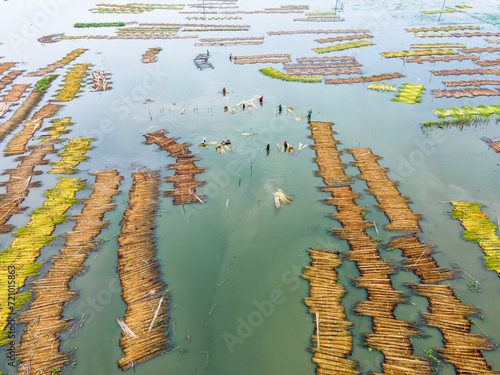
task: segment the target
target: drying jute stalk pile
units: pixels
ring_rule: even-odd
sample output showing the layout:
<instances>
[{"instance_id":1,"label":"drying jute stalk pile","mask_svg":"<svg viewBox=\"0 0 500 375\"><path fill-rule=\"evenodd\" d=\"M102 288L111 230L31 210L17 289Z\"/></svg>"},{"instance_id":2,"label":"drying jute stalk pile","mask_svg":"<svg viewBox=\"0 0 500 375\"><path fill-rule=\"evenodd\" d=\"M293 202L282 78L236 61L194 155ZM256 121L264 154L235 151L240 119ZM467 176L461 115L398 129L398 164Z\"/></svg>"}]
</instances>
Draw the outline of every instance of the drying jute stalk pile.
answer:
<instances>
[{"instance_id":1,"label":"drying jute stalk pile","mask_svg":"<svg viewBox=\"0 0 500 375\"><path fill-rule=\"evenodd\" d=\"M5 95L2 100L4 102L15 102L19 101L21 97L31 84L14 84L8 94Z\"/></svg>"},{"instance_id":2,"label":"drying jute stalk pile","mask_svg":"<svg viewBox=\"0 0 500 375\"><path fill-rule=\"evenodd\" d=\"M351 354L353 341L350 331L353 322L347 321L344 308L340 301L345 293L345 288L339 284L336 269L341 263L338 252L316 249L309 249L308 252L311 259L311 266L305 267L301 277L310 281L309 297L304 299L304 303L309 307L308 312L314 316L316 328L312 338L313 346L311 350L314 354L312 361L317 364L316 374L333 374L356 375L361 373L356 369L357 362L346 357Z\"/></svg>"},{"instance_id":3,"label":"drying jute stalk pile","mask_svg":"<svg viewBox=\"0 0 500 375\"><path fill-rule=\"evenodd\" d=\"M26 74L26 76L43 76L54 71L59 68L64 66L75 59L86 51L88 49L75 49L75 50L71 52L63 58L62 59L51 64L44 68L34 72Z\"/></svg>"},{"instance_id":4,"label":"drying jute stalk pile","mask_svg":"<svg viewBox=\"0 0 500 375\"><path fill-rule=\"evenodd\" d=\"M204 172L204 168L198 167L194 163L200 159L190 152L188 148L192 145L188 143L176 143L177 138L172 137L168 138L164 136L167 130L164 129L151 133L145 135L146 139L146 144L156 143L160 148L160 150L167 150L172 157L176 158L176 163L168 165L168 169L172 169L176 170L175 175L166 177L164 181L174 183L174 189L164 192L164 196L174 196L174 205L193 203L203 203L203 196L196 195L196 188L205 184L205 181L196 181L195 175Z\"/></svg>"},{"instance_id":5,"label":"drying jute stalk pile","mask_svg":"<svg viewBox=\"0 0 500 375\"><path fill-rule=\"evenodd\" d=\"M159 264L155 259L155 214L158 207L158 201L160 177L157 171L133 172L133 183L129 193L128 206L121 221L121 232L118 238L119 247L118 252L118 272L122 288L122 297L126 304L126 311L124 320L118 320L122 330L122 336L120 342L123 352L123 356L118 362L119 367L124 370L161 354L169 350L168 346L169 342L167 334L169 317L169 293L161 279L161 272Z\"/></svg>"},{"instance_id":6,"label":"drying jute stalk pile","mask_svg":"<svg viewBox=\"0 0 500 375\"><path fill-rule=\"evenodd\" d=\"M63 311L66 304L77 298L78 292L70 290L69 285L73 277L83 272L85 268L84 263L90 252L96 248L98 244L95 240L101 231L108 223L102 220L106 211L114 210L115 205L111 203L112 197L120 192L117 189L122 177L114 170L92 173L96 177L91 195L84 200L85 205L80 214L72 217L76 223L72 231L65 235L66 240L64 248L52 259L53 264L42 279L34 281L30 288L34 296L28 311L24 311L18 315L18 323L27 323L16 353L20 359L20 370L18 374L26 375L38 373L43 374L51 374L53 370L63 368L71 360L71 353L60 351L60 333L71 329L73 322L67 319L63 319Z\"/></svg>"},{"instance_id":7,"label":"drying jute stalk pile","mask_svg":"<svg viewBox=\"0 0 500 375\"><path fill-rule=\"evenodd\" d=\"M316 151L316 161L320 170L318 174L323 178L327 186L322 188L322 191L330 192L332 198L325 200L328 204L336 206L337 213L331 216L341 222L342 228L331 229L331 233L342 239L347 240L351 250L347 254L349 259L354 261L360 273L360 277L354 279L355 286L366 289L368 300L357 303L353 310L358 314L372 317L372 325L374 333L365 335L365 345L371 348L380 350L384 357L382 365L383 373L392 374L413 374L418 375L431 374L433 369L427 358L413 355L413 348L409 336L422 336L414 323L397 319L393 313L397 305L405 302L404 293L398 291L393 288L390 276L396 272L395 267L386 262L382 261L378 249L378 242L371 238L366 232L366 228L372 225L364 219L364 208L357 205L355 199L360 195L353 192L349 184L351 177L346 176L344 170L345 166L340 159L340 152L336 147L337 141L332 138L331 122L311 122L310 128L315 144L312 148Z\"/></svg>"}]
</instances>

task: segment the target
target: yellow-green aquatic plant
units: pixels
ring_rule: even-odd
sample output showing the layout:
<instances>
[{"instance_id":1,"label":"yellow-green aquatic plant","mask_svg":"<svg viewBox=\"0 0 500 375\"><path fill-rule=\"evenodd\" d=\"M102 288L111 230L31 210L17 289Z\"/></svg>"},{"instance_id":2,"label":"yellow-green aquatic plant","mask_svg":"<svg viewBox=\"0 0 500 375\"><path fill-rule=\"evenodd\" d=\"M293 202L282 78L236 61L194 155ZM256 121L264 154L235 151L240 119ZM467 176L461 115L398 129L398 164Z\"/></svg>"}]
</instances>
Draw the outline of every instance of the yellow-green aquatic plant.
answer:
<instances>
[{"instance_id":1,"label":"yellow-green aquatic plant","mask_svg":"<svg viewBox=\"0 0 500 375\"><path fill-rule=\"evenodd\" d=\"M262 73L273 78L280 79L286 81L302 82L311 83L318 83L322 81L322 76L309 76L291 75L278 71L271 67L266 67L268 68L263 68L259 70Z\"/></svg>"},{"instance_id":2,"label":"yellow-green aquatic plant","mask_svg":"<svg viewBox=\"0 0 500 375\"><path fill-rule=\"evenodd\" d=\"M491 222L485 214L481 212L482 205L474 202L450 202L455 208L450 212L451 216L461 221L462 226L466 229L462 235L464 239L473 241L478 243L483 250L485 254L483 258L488 269L496 271L500 276L500 240L496 234L497 227Z\"/></svg>"}]
</instances>

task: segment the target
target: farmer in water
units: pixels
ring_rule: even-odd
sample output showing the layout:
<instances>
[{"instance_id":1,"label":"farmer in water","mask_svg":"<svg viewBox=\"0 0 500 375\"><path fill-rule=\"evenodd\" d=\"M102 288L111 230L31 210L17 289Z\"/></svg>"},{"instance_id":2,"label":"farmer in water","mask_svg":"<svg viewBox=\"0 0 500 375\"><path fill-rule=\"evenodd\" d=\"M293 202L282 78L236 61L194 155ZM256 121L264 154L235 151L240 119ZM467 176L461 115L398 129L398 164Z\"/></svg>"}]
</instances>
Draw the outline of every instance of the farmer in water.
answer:
<instances>
[{"instance_id":1,"label":"farmer in water","mask_svg":"<svg viewBox=\"0 0 500 375\"><path fill-rule=\"evenodd\" d=\"M278 105L278 110L281 115L282 109L282 105L280 105L282 104Z\"/></svg>"},{"instance_id":2,"label":"farmer in water","mask_svg":"<svg viewBox=\"0 0 500 375\"><path fill-rule=\"evenodd\" d=\"M285 153L287 151L288 145L286 141L285 141L283 146Z\"/></svg>"},{"instance_id":3,"label":"farmer in water","mask_svg":"<svg viewBox=\"0 0 500 375\"><path fill-rule=\"evenodd\" d=\"M270 149L270 145L268 141L266 148L267 156L269 156Z\"/></svg>"},{"instance_id":4,"label":"farmer in water","mask_svg":"<svg viewBox=\"0 0 500 375\"><path fill-rule=\"evenodd\" d=\"M226 91L225 86L222 90L223 96L227 95L226 94Z\"/></svg>"},{"instance_id":5,"label":"farmer in water","mask_svg":"<svg viewBox=\"0 0 500 375\"><path fill-rule=\"evenodd\" d=\"M311 108L308 112L307 116L308 120L309 121L310 121L312 113L312 112Z\"/></svg>"}]
</instances>

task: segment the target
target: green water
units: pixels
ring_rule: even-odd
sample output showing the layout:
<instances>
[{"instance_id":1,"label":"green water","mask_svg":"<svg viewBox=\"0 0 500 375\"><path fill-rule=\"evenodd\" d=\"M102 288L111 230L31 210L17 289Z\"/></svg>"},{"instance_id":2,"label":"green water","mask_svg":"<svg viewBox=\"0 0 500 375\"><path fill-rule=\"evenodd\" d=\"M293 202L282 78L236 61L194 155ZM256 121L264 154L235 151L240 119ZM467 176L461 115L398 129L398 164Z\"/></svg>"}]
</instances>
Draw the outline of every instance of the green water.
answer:
<instances>
[{"instance_id":1,"label":"green water","mask_svg":"<svg viewBox=\"0 0 500 375\"><path fill-rule=\"evenodd\" d=\"M463 273L450 283L464 302L479 307L484 320L474 316L473 334L486 332L494 343L500 343L500 326L498 322L500 280L494 271L485 270L479 245L461 239L462 226L448 215L450 200L472 200L486 205L484 211L494 223L499 213L498 156L479 139L484 136L494 138L500 136L494 117L486 125L461 131L450 129L422 132L419 123L436 120L433 108L498 103L494 96L471 99L434 99L429 90L443 87L441 80L499 78L494 76L433 77L429 70L477 68L471 61L412 64L381 57L378 52L408 49L411 43L463 42L469 47L495 46L482 38L415 38L403 28L455 24L482 26L481 31L499 32L498 26L480 21L488 14L499 15L494 2L460 2L474 6L464 13L425 16L418 11L441 9L442 2L343 2L342 23L292 22L301 14L250 14L226 23L251 25L250 31L234 33L230 36L266 36L263 45L209 48L213 70L198 71L191 60L207 49L193 46L194 40L79 40L43 45L35 41L39 36L61 32L71 35L113 33L113 29L73 29L74 22L196 22L175 11L157 11L135 15L93 14L87 11L95 3L60 4L48 23L37 28L35 35L13 43L11 33L21 35L25 20L34 24L42 5L7 1L0 5L0 26L5 33L0 46L0 61L22 61L18 69L35 70L59 59L76 48L89 48L75 63L94 63L92 69L110 72L113 90L96 94L88 88L60 111L61 116L71 116L74 124L66 137L95 136L94 149L88 152L89 160L80 164L78 176L94 182L89 172L115 167L124 176L116 210L105 214L111 225L100 235L108 240L87 261L88 271L73 280L72 288L80 292L80 298L66 308L65 317L89 316L78 334L63 341L63 349L75 348L76 367L63 370L73 374L121 374L116 362L122 355L118 342L121 334L115 318L122 318L125 311L116 270L116 238L128 198L132 172L145 168L158 169L163 177L173 173L165 167L175 161L154 145L144 145L144 133L166 128L170 134L194 145L190 149L202 159L196 164L207 169L197 177L207 183L196 192L205 195L208 203L174 207L171 198L161 198L157 221L157 255L172 301L169 333L174 351L136 366L137 373L214 374L315 374L308 349L315 324L301 300L308 295L308 284L298 276L308 263L307 248L316 247L345 252L349 246L329 235L326 229L340 225L329 217L336 210L322 202L328 195L318 190L324 180L315 176L314 152L309 147L292 155L278 152L276 144L311 144L305 120L295 121L287 111L277 114L276 105L292 106L298 117L313 109L313 120L333 121L340 148L367 147L382 157L379 164L390 168L389 177L399 182L400 192L412 199L411 210L422 215L422 240L437 247L435 257L442 267L461 267L483 284L480 292L469 290L469 277ZM363 76L398 71L407 77L387 82L424 84L423 103L412 105L390 101L394 94L366 90L368 84L336 85L291 83L272 79L257 72L266 65L233 65L228 54L291 53L292 58L316 56L311 50L325 34L267 36L269 30L368 28L373 36L373 46L326 54L321 56L354 56L362 64ZM362 334L371 333L371 319L354 315L350 306L366 298L365 290L352 287L351 280L360 275L352 262L344 261L338 272L347 293L343 300L349 320L353 320L354 358L363 373L380 370L381 355L362 346ZM419 313L427 309L427 299L412 295L404 283L419 281L414 274L400 271L392 277L395 288L407 291L409 304L396 307L397 318L421 322ZM58 176L45 174L33 177L43 185L32 190L23 204L30 208L9 221L18 227L27 224L30 211L44 203L43 191L55 185ZM383 243L398 233L384 231L387 218L374 207L376 200L367 193L357 201L368 209L367 219L376 222L380 234L369 228L369 233ZM422 326L425 337L413 340L416 355L443 345L438 330ZM263 106L236 115L222 111L225 105L232 106L257 94L264 97ZM233 152L220 156L213 147L198 148L204 137L207 141L231 139ZM293 203L275 210L273 192L280 188L292 196ZM241 10L280 6L287 2L239 1ZM141 64L140 57L149 47L163 47L155 64ZM332 11L332 2L309 0L310 11ZM499 351L483 352L493 370L500 371ZM399 267L402 258L400 251L380 251L383 257ZM43 260L56 253L63 244L61 240L41 252ZM54 95L66 71L62 68L48 94ZM13 157L3 157L2 171L17 165ZM1 351L0 371L14 373ZM443 364L438 369L439 374L455 374L454 369ZM225 37L227 32L206 32L199 37ZM352 188L364 193L366 182L357 180ZM2 247L10 245L11 235L0 236ZM71 222L57 228L56 234L71 230ZM483 53L480 59L495 60L499 54ZM356 176L359 170L349 165L346 173ZM32 78L20 77L15 83L34 82ZM172 189L171 184L161 183L161 191ZM343 154L345 164L353 160L350 154ZM247 137L236 130L259 133ZM267 141L272 147L269 155L264 151ZM81 199L91 192L87 190L77 193ZM82 206L78 204L70 212L77 214ZM46 173L49 165L37 168ZM46 158L58 161L57 154ZM2 142L3 148L13 135Z\"/></svg>"}]
</instances>

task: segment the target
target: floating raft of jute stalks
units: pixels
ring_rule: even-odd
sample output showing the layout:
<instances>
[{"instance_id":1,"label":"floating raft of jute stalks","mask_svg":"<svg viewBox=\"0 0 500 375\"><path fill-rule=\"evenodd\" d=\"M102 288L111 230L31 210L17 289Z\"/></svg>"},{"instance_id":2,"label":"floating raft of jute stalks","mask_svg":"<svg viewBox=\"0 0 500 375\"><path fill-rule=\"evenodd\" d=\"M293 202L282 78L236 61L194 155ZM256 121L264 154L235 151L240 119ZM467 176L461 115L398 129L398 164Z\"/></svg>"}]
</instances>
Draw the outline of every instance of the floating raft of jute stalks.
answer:
<instances>
[{"instance_id":1,"label":"floating raft of jute stalks","mask_svg":"<svg viewBox=\"0 0 500 375\"><path fill-rule=\"evenodd\" d=\"M78 292L70 290L69 284L73 278L85 270L84 263L89 253L97 247L99 242L94 241L101 231L109 223L102 220L106 211L114 210L115 205L111 203L113 196L119 193L117 189L122 178L115 170L90 173L96 176L95 183L91 186L93 190L89 197L82 200L85 205L80 214L71 217L76 223L72 231L65 234L65 244L58 254L51 259L53 264L43 278L32 282L30 288L34 297L27 311L20 312L17 317L17 323L26 324L20 343L16 350L20 365L18 374L27 375L36 373L45 374L51 374L54 369L60 369L67 365L72 359L71 352L61 352L61 340L59 334L65 331L71 332L75 322L63 318L63 312L65 305L78 297Z\"/></svg>"},{"instance_id":2,"label":"floating raft of jute stalks","mask_svg":"<svg viewBox=\"0 0 500 375\"><path fill-rule=\"evenodd\" d=\"M73 100L76 96L81 90L82 85L84 85L86 75L89 68L92 64L77 64L70 68L69 68L64 78L64 84L63 86L53 100L57 102L67 102Z\"/></svg>"},{"instance_id":3,"label":"floating raft of jute stalks","mask_svg":"<svg viewBox=\"0 0 500 375\"><path fill-rule=\"evenodd\" d=\"M325 84L348 84L355 83L374 82L405 77L401 73L396 72L392 73L387 73L373 76L369 77L357 77L345 78L329 79L325 79Z\"/></svg>"},{"instance_id":4,"label":"floating raft of jute stalks","mask_svg":"<svg viewBox=\"0 0 500 375\"><path fill-rule=\"evenodd\" d=\"M53 63L49 65L45 68L38 70L38 71L26 74L26 76L42 76L52 72L57 69L64 66L75 59L87 50L88 49L83 49L79 48L81 49L76 49L70 53L60 60Z\"/></svg>"},{"instance_id":5,"label":"floating raft of jute stalks","mask_svg":"<svg viewBox=\"0 0 500 375\"><path fill-rule=\"evenodd\" d=\"M15 62L5 62L0 64L0 74L2 74L6 71L14 67L19 63Z\"/></svg>"},{"instance_id":6,"label":"floating raft of jute stalks","mask_svg":"<svg viewBox=\"0 0 500 375\"><path fill-rule=\"evenodd\" d=\"M375 197L379 204L376 206L385 213L390 221L385 227L386 230L409 232L422 232L418 222L421 216L413 213L408 205L409 199L401 195L399 191L396 187L396 183L392 181L387 177L386 173L388 169L380 167L377 161L380 157L372 154L370 148L354 148L345 150L354 156L355 162L350 163L354 166L358 167L361 173L358 178L366 181L369 188L367 191Z\"/></svg>"},{"instance_id":7,"label":"floating raft of jute stalks","mask_svg":"<svg viewBox=\"0 0 500 375\"><path fill-rule=\"evenodd\" d=\"M2 101L5 102L15 102L19 101L21 97L31 84L14 84L9 92L3 97Z\"/></svg>"},{"instance_id":8,"label":"floating raft of jute stalks","mask_svg":"<svg viewBox=\"0 0 500 375\"><path fill-rule=\"evenodd\" d=\"M448 97L446 98L452 97L456 98L467 97L471 97L469 98L480 96L500 96L500 93L497 91L485 88L468 88L464 89L439 90L430 90L435 98Z\"/></svg>"},{"instance_id":9,"label":"floating raft of jute stalks","mask_svg":"<svg viewBox=\"0 0 500 375\"><path fill-rule=\"evenodd\" d=\"M373 35L364 33L365 34L357 34L344 36L328 38L316 39L313 41L320 43L326 43L342 41L369 38L373 38Z\"/></svg>"},{"instance_id":10,"label":"floating raft of jute stalks","mask_svg":"<svg viewBox=\"0 0 500 375\"><path fill-rule=\"evenodd\" d=\"M353 74L361 74L362 72L360 68L338 68L322 69L315 68L311 69L288 69L286 74L295 75L307 75L305 76L314 75L320 75L325 76L330 75Z\"/></svg>"},{"instance_id":11,"label":"floating raft of jute stalks","mask_svg":"<svg viewBox=\"0 0 500 375\"><path fill-rule=\"evenodd\" d=\"M8 135L19 125L26 119L34 108L39 104L46 92L46 90L42 91L38 91L35 87L21 105L7 121L0 125L0 142L4 140L7 135ZM47 84L47 88L50 87L50 79ZM53 77L48 77L49 79L56 76L51 76Z\"/></svg>"},{"instance_id":12,"label":"floating raft of jute stalks","mask_svg":"<svg viewBox=\"0 0 500 375\"><path fill-rule=\"evenodd\" d=\"M498 52L500 51L500 47L490 47L484 48L474 47L476 48L466 49L460 49L460 52L465 54L472 53L477 53L490 52L488 53Z\"/></svg>"},{"instance_id":13,"label":"floating raft of jute stalks","mask_svg":"<svg viewBox=\"0 0 500 375\"><path fill-rule=\"evenodd\" d=\"M10 231L14 227L6 224L12 215L22 212L27 207L19 207L28 193L30 188L38 187L41 183L31 181L32 176L41 174L41 171L34 171L35 167L49 163L44 159L47 154L56 152L51 145L37 146L33 146L33 151L29 154L25 156L20 156L15 160L20 162L16 168L7 170L1 175L10 175L9 180L0 183L0 186L6 188L6 192L0 195L0 233L5 233Z\"/></svg>"},{"instance_id":14,"label":"floating raft of jute stalks","mask_svg":"<svg viewBox=\"0 0 500 375\"><path fill-rule=\"evenodd\" d=\"M439 61L446 62L453 61L474 60L478 60L479 58L478 56L472 55L459 55L455 56L453 55L451 56L434 56L422 57L404 58L405 63L406 62L415 62L420 64L424 62L435 62Z\"/></svg>"},{"instance_id":15,"label":"floating raft of jute stalks","mask_svg":"<svg viewBox=\"0 0 500 375\"><path fill-rule=\"evenodd\" d=\"M168 351L169 292L165 290L165 285L162 281L160 266L155 259L155 214L158 207L158 186L160 182L159 173L155 171L133 172L133 183L129 193L128 206L121 221L121 232L118 237L118 272L122 289L122 297L127 306L124 321L120 321L123 330L120 344L124 355L118 362L119 367L124 370Z\"/></svg>"},{"instance_id":16,"label":"floating raft of jute stalks","mask_svg":"<svg viewBox=\"0 0 500 375\"><path fill-rule=\"evenodd\" d=\"M163 49L158 47L152 47L154 48L150 48L142 55L141 60L142 63L152 63L157 62L158 58L157 57L158 53Z\"/></svg>"},{"instance_id":17,"label":"floating raft of jute stalks","mask_svg":"<svg viewBox=\"0 0 500 375\"><path fill-rule=\"evenodd\" d=\"M495 66L500 65L500 59L496 59L498 60L492 60L476 61L475 64L480 66L483 67Z\"/></svg>"},{"instance_id":18,"label":"floating raft of jute stalks","mask_svg":"<svg viewBox=\"0 0 500 375\"><path fill-rule=\"evenodd\" d=\"M290 54L265 54L261 55L241 56L233 56L233 60L235 64L243 64L266 63L286 63L291 61Z\"/></svg>"},{"instance_id":19,"label":"floating raft of jute stalks","mask_svg":"<svg viewBox=\"0 0 500 375\"><path fill-rule=\"evenodd\" d=\"M11 105L12 104L0 103L0 118L4 116L4 114L8 112Z\"/></svg>"},{"instance_id":20,"label":"floating raft of jute stalks","mask_svg":"<svg viewBox=\"0 0 500 375\"><path fill-rule=\"evenodd\" d=\"M113 89L110 85L109 77L112 75L109 73L105 73L102 71L98 71L100 72L93 72L89 78L88 83L93 91L105 91Z\"/></svg>"},{"instance_id":21,"label":"floating raft of jute stalks","mask_svg":"<svg viewBox=\"0 0 500 375\"><path fill-rule=\"evenodd\" d=\"M500 151L500 141L493 141L492 139L484 137L482 137L481 140L482 140L493 150L497 153L499 153Z\"/></svg>"},{"instance_id":22,"label":"floating raft of jute stalks","mask_svg":"<svg viewBox=\"0 0 500 375\"><path fill-rule=\"evenodd\" d=\"M40 255L41 249L52 241L52 234L56 225L65 221L67 210L79 201L74 197L77 191L85 188L85 184L81 179L60 177L60 181L56 186L45 193L46 199L41 207L34 210L27 225L19 229L13 234L15 238L9 247L0 252L0 282L6 284L8 277L8 266L15 267L16 273L16 284L13 291L8 293L7 288L0 288L0 345L8 343L7 319L10 314L8 295L15 294L14 309L19 310L30 300L30 293L18 293L19 289L23 287L27 278L38 274L41 264L35 262Z\"/></svg>"},{"instance_id":23,"label":"floating raft of jute stalks","mask_svg":"<svg viewBox=\"0 0 500 375\"><path fill-rule=\"evenodd\" d=\"M49 143L50 144L60 142L65 139L60 138L60 136L69 132L67 128L68 126L72 126L73 124L70 117L65 117L67 118L57 119L51 121L52 125L50 127L43 129L49 133L42 135L39 137L40 140L38 144L45 144Z\"/></svg>"},{"instance_id":24,"label":"floating raft of jute stalks","mask_svg":"<svg viewBox=\"0 0 500 375\"><path fill-rule=\"evenodd\" d=\"M70 139L68 144L64 146L64 151L58 154L61 158L61 160L51 163L52 167L48 173L65 174L73 174L77 172L76 167L79 163L88 159L85 155L87 151L92 149L89 143L95 140L92 138L77 138L75 139Z\"/></svg>"},{"instance_id":25,"label":"floating raft of jute stalks","mask_svg":"<svg viewBox=\"0 0 500 375\"><path fill-rule=\"evenodd\" d=\"M458 75L476 75L493 74L500 75L500 69L454 69L452 70L441 70L439 71L431 70L431 73L436 76Z\"/></svg>"},{"instance_id":26,"label":"floating raft of jute stalks","mask_svg":"<svg viewBox=\"0 0 500 375\"><path fill-rule=\"evenodd\" d=\"M368 301L358 302L354 308L356 314L372 317L372 326L374 333L365 335L365 343L367 347L380 350L384 357L382 365L383 373L390 374L413 374L418 375L431 374L433 369L428 359L423 357L413 355L413 348L409 336L420 336L421 334L414 323L397 319L393 313L397 305L405 302L404 293L393 289L390 275L395 273L395 267L386 262L382 261L378 249L378 242L371 238L366 232L366 228L373 225L364 219L365 209L357 205L354 199L361 195L353 192L349 183L353 179L345 174L345 164L341 162L340 156L341 152L336 147L337 142L332 136L333 132L331 128L332 123L324 122L310 122L310 128L315 145L311 147L316 151L316 162L319 167L318 175L324 178L326 186L321 190L330 193L332 197L326 200L327 204L334 205L338 213L331 216L342 224L342 228L331 229L331 233L342 239L347 240L351 250L347 254L349 259L354 261L360 273L360 277L354 279L355 287L366 288Z\"/></svg>"},{"instance_id":27,"label":"floating raft of jute stalks","mask_svg":"<svg viewBox=\"0 0 500 375\"><path fill-rule=\"evenodd\" d=\"M176 163L168 165L168 169L175 169L175 176L166 176L165 181L174 183L174 189L163 192L165 196L174 197L174 205L193 203L203 203L204 196L200 196L196 194L196 188L205 184L205 181L197 181L195 178L196 174L202 173L206 169L195 166L195 161L201 160L190 152L188 148L192 145L188 143L176 143L177 138L172 137L170 138L165 137L166 130L162 129L145 135L146 139L146 144L150 144L155 143L161 148L159 149L168 151L172 157L176 158Z\"/></svg>"},{"instance_id":28,"label":"floating raft of jute stalks","mask_svg":"<svg viewBox=\"0 0 500 375\"><path fill-rule=\"evenodd\" d=\"M40 129L44 118L48 118L52 117L61 109L62 105L52 104L47 104L44 106L34 114L30 120L25 122L22 130L15 135L8 143L4 151L6 156L12 155L23 154L26 150L26 145L31 138L32 138L36 131Z\"/></svg>"},{"instance_id":29,"label":"floating raft of jute stalks","mask_svg":"<svg viewBox=\"0 0 500 375\"><path fill-rule=\"evenodd\" d=\"M9 71L7 74L0 78L0 91L4 89L7 85L11 84L18 76L23 74L24 70L11 70L13 71Z\"/></svg>"},{"instance_id":30,"label":"floating raft of jute stalks","mask_svg":"<svg viewBox=\"0 0 500 375\"><path fill-rule=\"evenodd\" d=\"M466 230L463 234L463 238L467 240L471 240L478 243L485 253L484 261L488 269L495 270L500 277L500 240L496 233L497 227L489 220L487 215L481 212L482 205L472 202L452 202L451 203L455 208L449 213L454 218L459 219L462 225Z\"/></svg>"},{"instance_id":31,"label":"floating raft of jute stalks","mask_svg":"<svg viewBox=\"0 0 500 375\"><path fill-rule=\"evenodd\" d=\"M284 31L270 31L269 30L268 35L284 35L307 34L325 34L352 33L356 34L357 33L367 33L371 32L367 29L339 29L329 30L321 29L319 30L306 30Z\"/></svg>"},{"instance_id":32,"label":"floating raft of jute stalks","mask_svg":"<svg viewBox=\"0 0 500 375\"><path fill-rule=\"evenodd\" d=\"M443 360L454 365L458 374L499 374L492 372L480 350L490 350L494 347L484 337L470 334L470 322L466 316L477 314L476 308L463 304L455 295L452 289L445 285L432 285L428 284L453 278L454 272L438 266L432 255L434 251L432 247L422 243L416 234L412 234L395 237L388 246L401 249L403 254L407 259L403 260L404 268L413 270L420 279L422 284L415 284L411 285L416 294L426 297L429 302L429 313L424 313L423 317L428 325L439 329L443 335L445 348L437 348ZM395 210L390 206L380 206L388 218L392 219L392 214ZM356 152L352 152L354 156L366 157L364 148ZM357 164L361 171L363 164ZM374 194L374 190L370 188L369 193ZM386 172L382 168L381 172Z\"/></svg>"},{"instance_id":33,"label":"floating raft of jute stalks","mask_svg":"<svg viewBox=\"0 0 500 375\"><path fill-rule=\"evenodd\" d=\"M335 269L341 265L339 253L326 250L314 249L309 249L308 252L311 259L311 265L304 268L301 277L309 281L309 297L304 299L304 303L309 307L308 312L313 315L316 327L311 340L313 344L310 350L314 353L312 361L317 364L316 374L333 374L356 375L361 373L357 370L357 362L346 357L352 353L353 340L350 331L353 323L347 320L341 300L345 293L345 288L338 283L338 277Z\"/></svg>"},{"instance_id":34,"label":"floating raft of jute stalks","mask_svg":"<svg viewBox=\"0 0 500 375\"><path fill-rule=\"evenodd\" d=\"M363 65L354 61L350 61L348 62L337 62L313 63L305 64L307 63L289 64L284 64L283 68L286 70L291 69L316 69L335 68L356 67L360 67Z\"/></svg>"},{"instance_id":35,"label":"floating raft of jute stalks","mask_svg":"<svg viewBox=\"0 0 500 375\"><path fill-rule=\"evenodd\" d=\"M313 63L317 62L321 63L330 62L345 62L350 61L355 62L356 60L354 56L331 56L327 57L310 57L296 58L297 63Z\"/></svg>"}]
</instances>

